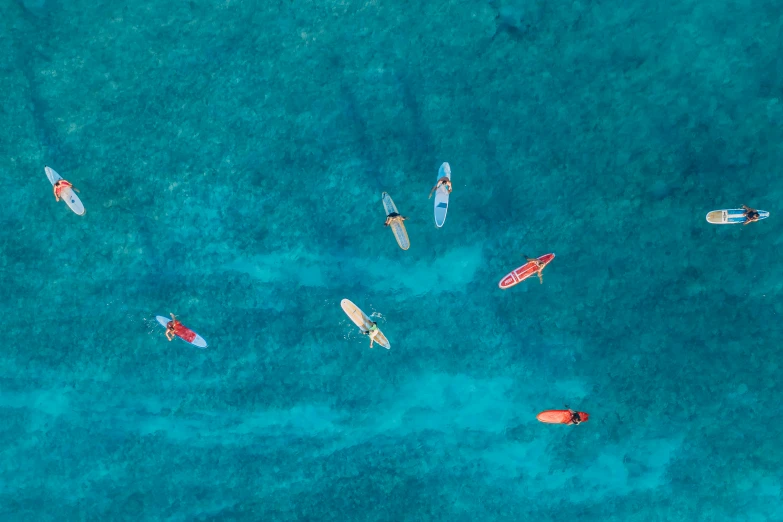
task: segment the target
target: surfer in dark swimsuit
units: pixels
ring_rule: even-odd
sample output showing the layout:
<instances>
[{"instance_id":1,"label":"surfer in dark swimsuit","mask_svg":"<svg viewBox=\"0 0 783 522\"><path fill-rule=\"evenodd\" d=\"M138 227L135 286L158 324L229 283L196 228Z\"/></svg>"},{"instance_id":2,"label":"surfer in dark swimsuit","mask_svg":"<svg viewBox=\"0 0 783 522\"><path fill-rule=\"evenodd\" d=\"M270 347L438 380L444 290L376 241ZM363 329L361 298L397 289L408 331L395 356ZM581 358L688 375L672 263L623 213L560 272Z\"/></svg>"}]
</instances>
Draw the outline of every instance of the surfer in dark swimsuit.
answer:
<instances>
[{"instance_id":1,"label":"surfer in dark swimsuit","mask_svg":"<svg viewBox=\"0 0 783 522\"><path fill-rule=\"evenodd\" d=\"M745 211L743 214L746 219L743 223L745 225L758 221L760 219L760 215L758 211L743 205L742 207Z\"/></svg>"},{"instance_id":2,"label":"surfer in dark swimsuit","mask_svg":"<svg viewBox=\"0 0 783 522\"><path fill-rule=\"evenodd\" d=\"M570 424L577 425L581 423L582 421L580 414L578 412L571 410L568 411L571 413L571 419Z\"/></svg>"},{"instance_id":3,"label":"surfer in dark swimsuit","mask_svg":"<svg viewBox=\"0 0 783 522\"><path fill-rule=\"evenodd\" d=\"M428 199L432 197L433 192L434 192L440 187L444 185L446 186L449 194L451 193L452 189L452 185L451 180L446 176L442 176L438 181L436 185L432 188Z\"/></svg>"},{"instance_id":4,"label":"surfer in dark swimsuit","mask_svg":"<svg viewBox=\"0 0 783 522\"><path fill-rule=\"evenodd\" d=\"M541 284L543 283L543 279L542 272L546 265L546 263L535 258L531 258L527 256L525 256L527 262L536 264L537 270L537 274Z\"/></svg>"},{"instance_id":5,"label":"surfer in dark swimsuit","mask_svg":"<svg viewBox=\"0 0 783 522\"><path fill-rule=\"evenodd\" d=\"M396 220L400 221L400 222L405 220L409 218L402 216L398 213L393 213L388 214L385 222L385 226L389 226L392 222Z\"/></svg>"}]
</instances>

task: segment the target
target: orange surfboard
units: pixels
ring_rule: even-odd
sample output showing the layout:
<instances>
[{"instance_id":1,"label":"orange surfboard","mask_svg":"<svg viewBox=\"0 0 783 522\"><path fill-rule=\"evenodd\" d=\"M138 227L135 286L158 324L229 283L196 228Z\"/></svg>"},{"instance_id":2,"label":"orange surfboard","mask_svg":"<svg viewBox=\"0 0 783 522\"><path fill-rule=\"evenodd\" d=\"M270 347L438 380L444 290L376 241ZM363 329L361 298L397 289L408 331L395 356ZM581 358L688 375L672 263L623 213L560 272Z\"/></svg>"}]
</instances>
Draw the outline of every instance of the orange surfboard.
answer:
<instances>
[{"instance_id":1,"label":"orange surfboard","mask_svg":"<svg viewBox=\"0 0 783 522\"><path fill-rule=\"evenodd\" d=\"M559 424L572 424L572 414L570 410L547 410L537 414L537 420L544 423ZM589 418L589 414L585 412L578 412L582 422L586 422Z\"/></svg>"},{"instance_id":2,"label":"orange surfboard","mask_svg":"<svg viewBox=\"0 0 783 522\"><path fill-rule=\"evenodd\" d=\"M504 290L513 286L523 281L537 273L538 269L535 263L531 262L528 262L505 276L499 283L499 287ZM546 267L554 258L556 254L550 253L537 258L540 261L544 262Z\"/></svg>"}]
</instances>

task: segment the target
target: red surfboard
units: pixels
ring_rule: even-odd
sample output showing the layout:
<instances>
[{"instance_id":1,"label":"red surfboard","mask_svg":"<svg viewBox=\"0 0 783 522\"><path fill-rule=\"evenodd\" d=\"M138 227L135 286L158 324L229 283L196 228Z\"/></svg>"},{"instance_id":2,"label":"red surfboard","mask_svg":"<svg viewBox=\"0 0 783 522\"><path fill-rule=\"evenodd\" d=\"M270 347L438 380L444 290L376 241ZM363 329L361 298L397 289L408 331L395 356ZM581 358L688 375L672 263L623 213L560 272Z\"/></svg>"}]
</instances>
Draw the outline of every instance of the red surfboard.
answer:
<instances>
[{"instance_id":1,"label":"red surfboard","mask_svg":"<svg viewBox=\"0 0 783 522\"><path fill-rule=\"evenodd\" d=\"M536 264L532 262L528 262L508 274L500 281L499 286L502 289L507 289L515 285L536 274L538 270ZM537 258L539 261L543 261L547 265L554 259L555 255L554 253L550 253Z\"/></svg>"},{"instance_id":2,"label":"red surfboard","mask_svg":"<svg viewBox=\"0 0 783 522\"><path fill-rule=\"evenodd\" d=\"M569 410L549 410L541 412L537 415L537 419L541 422L555 424L572 424L572 412ZM589 418L589 414L585 412L578 412L582 422L586 422Z\"/></svg>"}]
</instances>

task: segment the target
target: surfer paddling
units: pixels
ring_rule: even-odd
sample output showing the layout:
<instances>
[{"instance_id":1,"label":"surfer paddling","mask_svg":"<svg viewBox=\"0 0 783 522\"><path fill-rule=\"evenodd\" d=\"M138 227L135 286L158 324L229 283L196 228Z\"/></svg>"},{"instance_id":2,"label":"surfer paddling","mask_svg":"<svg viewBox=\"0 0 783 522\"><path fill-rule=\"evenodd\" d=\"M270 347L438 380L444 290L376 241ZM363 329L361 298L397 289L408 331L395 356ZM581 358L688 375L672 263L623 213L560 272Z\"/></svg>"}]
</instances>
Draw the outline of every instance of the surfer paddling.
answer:
<instances>
[{"instance_id":1,"label":"surfer paddling","mask_svg":"<svg viewBox=\"0 0 783 522\"><path fill-rule=\"evenodd\" d=\"M174 314L170 314L171 320L164 316L156 316L156 321L166 328L166 337L168 341L173 341L175 337L177 337L190 344L199 348L207 348L207 342L195 332L186 327L178 320Z\"/></svg>"},{"instance_id":2,"label":"surfer paddling","mask_svg":"<svg viewBox=\"0 0 783 522\"><path fill-rule=\"evenodd\" d=\"M394 212L387 215L384 226L388 226L394 222L396 221L397 222L402 223L403 221L408 219L408 218L400 215L399 213Z\"/></svg>"},{"instance_id":3,"label":"surfer paddling","mask_svg":"<svg viewBox=\"0 0 783 522\"><path fill-rule=\"evenodd\" d=\"M177 336L179 328L183 328L183 324L179 322L173 314L169 314L173 320L166 324L166 336L169 341L171 341Z\"/></svg>"},{"instance_id":4,"label":"surfer paddling","mask_svg":"<svg viewBox=\"0 0 783 522\"><path fill-rule=\"evenodd\" d=\"M452 185L451 181L448 176L443 176L438 180L436 185L432 188L428 199L430 199L435 191L442 186L446 186L449 194L452 192Z\"/></svg>"},{"instance_id":5,"label":"surfer paddling","mask_svg":"<svg viewBox=\"0 0 783 522\"><path fill-rule=\"evenodd\" d=\"M569 424L576 425L581 424L582 420L580 413L576 411L568 409L570 410L568 410L571 415L571 419L569 423Z\"/></svg>"},{"instance_id":6,"label":"surfer paddling","mask_svg":"<svg viewBox=\"0 0 783 522\"><path fill-rule=\"evenodd\" d=\"M543 283L543 278L542 273L544 268L546 267L547 263L538 259L525 256L527 263L535 263L537 270L537 274L541 284Z\"/></svg>"},{"instance_id":7,"label":"surfer paddling","mask_svg":"<svg viewBox=\"0 0 783 522\"><path fill-rule=\"evenodd\" d=\"M71 183L63 179L61 179L54 182L53 189L56 200L59 202L61 195L61 191L66 188L71 188L77 192L79 192L79 190L73 187Z\"/></svg>"},{"instance_id":8,"label":"surfer paddling","mask_svg":"<svg viewBox=\"0 0 783 522\"><path fill-rule=\"evenodd\" d=\"M758 211L743 205L742 207L744 210L743 216L745 216L745 221L743 222L743 226L760 220L760 215Z\"/></svg>"},{"instance_id":9,"label":"surfer paddling","mask_svg":"<svg viewBox=\"0 0 783 522\"><path fill-rule=\"evenodd\" d=\"M378 327L377 328L377 323L373 321L370 324L368 331L361 330L364 335L369 335L370 339L370 348L372 348L375 341L375 337L377 336L380 331Z\"/></svg>"}]
</instances>

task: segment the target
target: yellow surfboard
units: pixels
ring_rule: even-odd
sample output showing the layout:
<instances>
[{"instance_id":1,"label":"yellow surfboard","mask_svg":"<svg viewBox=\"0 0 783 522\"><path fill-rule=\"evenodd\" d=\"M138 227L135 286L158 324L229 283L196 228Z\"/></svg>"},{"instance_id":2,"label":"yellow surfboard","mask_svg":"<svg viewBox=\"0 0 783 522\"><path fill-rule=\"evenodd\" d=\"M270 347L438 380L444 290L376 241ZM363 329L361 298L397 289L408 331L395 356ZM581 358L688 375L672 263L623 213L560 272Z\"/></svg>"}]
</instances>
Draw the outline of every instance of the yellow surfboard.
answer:
<instances>
[{"instance_id":1,"label":"yellow surfboard","mask_svg":"<svg viewBox=\"0 0 783 522\"><path fill-rule=\"evenodd\" d=\"M369 328L372 321L367 315L352 302L346 298L341 301L341 306L344 311L355 324L365 333L369 331ZM390 349L390 343L383 333L379 330L374 339L374 341L387 349Z\"/></svg>"},{"instance_id":2,"label":"yellow surfboard","mask_svg":"<svg viewBox=\"0 0 783 522\"><path fill-rule=\"evenodd\" d=\"M396 240L401 249L405 250L409 249L410 245L409 238L406 229L402 220L394 220L390 225ZM382 200L387 216L393 213L398 213L396 206L388 193L384 192L382 195Z\"/></svg>"}]
</instances>

